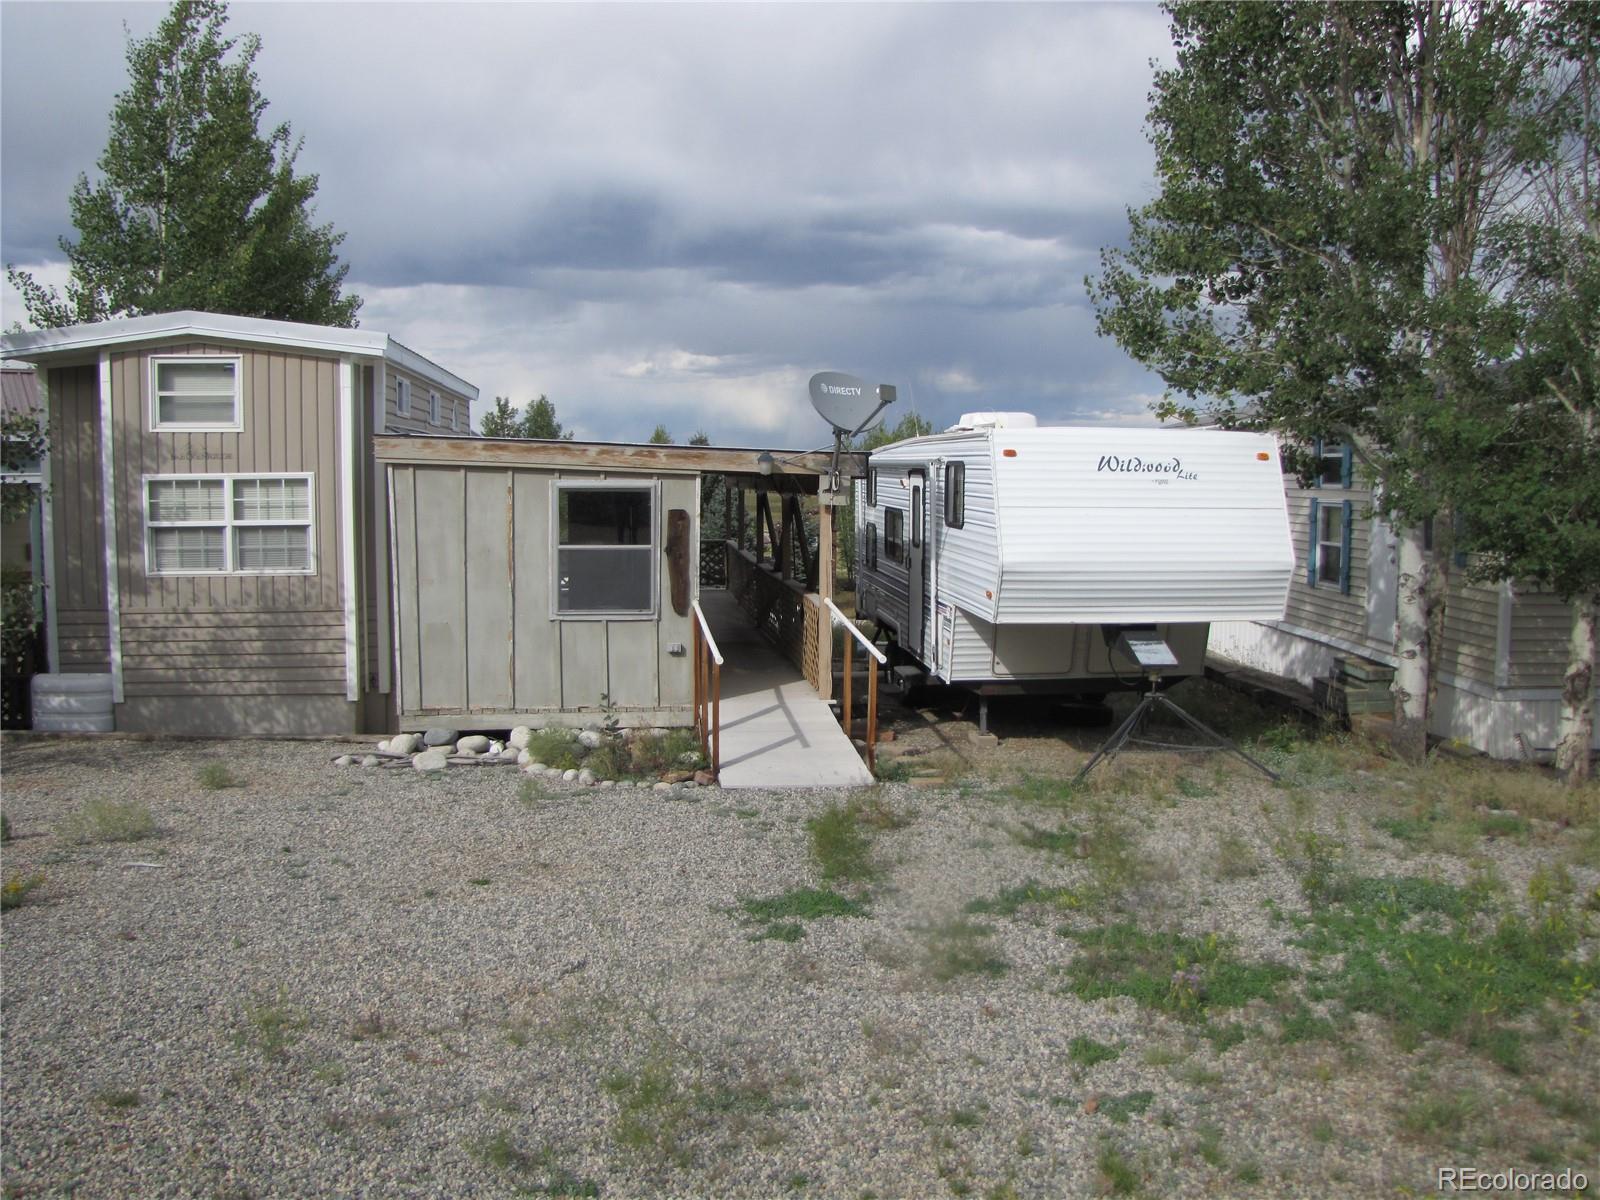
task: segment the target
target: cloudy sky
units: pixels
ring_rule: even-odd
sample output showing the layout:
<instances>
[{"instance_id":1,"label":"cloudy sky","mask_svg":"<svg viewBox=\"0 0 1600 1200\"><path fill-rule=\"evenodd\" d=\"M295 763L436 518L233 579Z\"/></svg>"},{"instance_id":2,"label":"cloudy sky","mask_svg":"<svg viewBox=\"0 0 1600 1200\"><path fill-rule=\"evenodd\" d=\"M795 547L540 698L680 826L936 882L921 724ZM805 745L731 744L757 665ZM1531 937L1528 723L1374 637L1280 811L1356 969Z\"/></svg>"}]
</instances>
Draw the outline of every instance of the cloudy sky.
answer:
<instances>
[{"instance_id":1,"label":"cloudy sky","mask_svg":"<svg viewBox=\"0 0 1600 1200\"><path fill-rule=\"evenodd\" d=\"M543 392L580 437L640 441L660 421L681 440L699 428L722 444L818 446L828 434L805 397L812 372L836 368L899 386L898 412L913 407L942 427L968 409L1022 409L1050 421L1144 421L1161 383L1096 334L1083 283L1102 247L1125 238L1125 209L1151 197L1151 153L1141 131L1153 60L1171 59L1163 14L1145 4L644 5L235 3L229 28L262 36L257 68L271 121L287 121L304 142L300 166L321 176L316 216L348 234L341 250L366 328L383 330L480 386L480 413L500 394L522 404ZM164 5L3 2L0 14L0 257L50 282L65 279L57 238L71 232L66 198L79 172L95 172L114 96L126 84L125 33L147 35ZM25 315L7 286L2 324Z\"/></svg>"}]
</instances>

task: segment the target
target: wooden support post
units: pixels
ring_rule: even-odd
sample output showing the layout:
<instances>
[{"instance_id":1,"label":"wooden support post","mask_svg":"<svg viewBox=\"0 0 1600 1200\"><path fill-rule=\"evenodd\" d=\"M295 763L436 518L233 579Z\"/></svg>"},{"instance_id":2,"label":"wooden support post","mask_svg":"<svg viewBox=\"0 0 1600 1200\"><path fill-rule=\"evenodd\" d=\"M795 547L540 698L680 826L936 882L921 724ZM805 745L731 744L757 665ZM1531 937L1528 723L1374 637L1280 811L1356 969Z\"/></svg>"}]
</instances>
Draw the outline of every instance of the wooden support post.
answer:
<instances>
[{"instance_id":1,"label":"wooden support post","mask_svg":"<svg viewBox=\"0 0 1600 1200\"><path fill-rule=\"evenodd\" d=\"M823 602L832 598L833 585L832 534L832 507L818 502L818 552L814 574L816 591ZM832 616L825 603L818 603L819 634L818 647L819 697L825 702L832 697L833 627ZM847 645L852 640L847 633L845 640Z\"/></svg>"},{"instance_id":2,"label":"wooden support post","mask_svg":"<svg viewBox=\"0 0 1600 1200\"><path fill-rule=\"evenodd\" d=\"M720 769L720 665L712 661L711 666L711 728L712 732L711 755L711 769L714 776L718 774Z\"/></svg>"},{"instance_id":3,"label":"wooden support post","mask_svg":"<svg viewBox=\"0 0 1600 1200\"><path fill-rule=\"evenodd\" d=\"M875 771L875 755L877 720L878 668L877 662L869 658L869 677L866 737L867 745L866 760L870 771Z\"/></svg>"},{"instance_id":4,"label":"wooden support post","mask_svg":"<svg viewBox=\"0 0 1600 1200\"><path fill-rule=\"evenodd\" d=\"M693 695L695 731L699 739L702 753L706 753L705 734L702 707L703 698L701 673L704 654L701 632L698 619L693 620L692 638L693 650Z\"/></svg>"},{"instance_id":5,"label":"wooden support post","mask_svg":"<svg viewBox=\"0 0 1600 1200\"><path fill-rule=\"evenodd\" d=\"M746 492L742 483L737 490L735 509L736 515L734 539L740 551L745 549L746 503Z\"/></svg>"},{"instance_id":6,"label":"wooden support post","mask_svg":"<svg viewBox=\"0 0 1600 1200\"><path fill-rule=\"evenodd\" d=\"M843 667L841 713L843 724L847 737L851 736L852 726L852 692L853 648L854 638L847 634L844 640L843 655Z\"/></svg>"}]
</instances>

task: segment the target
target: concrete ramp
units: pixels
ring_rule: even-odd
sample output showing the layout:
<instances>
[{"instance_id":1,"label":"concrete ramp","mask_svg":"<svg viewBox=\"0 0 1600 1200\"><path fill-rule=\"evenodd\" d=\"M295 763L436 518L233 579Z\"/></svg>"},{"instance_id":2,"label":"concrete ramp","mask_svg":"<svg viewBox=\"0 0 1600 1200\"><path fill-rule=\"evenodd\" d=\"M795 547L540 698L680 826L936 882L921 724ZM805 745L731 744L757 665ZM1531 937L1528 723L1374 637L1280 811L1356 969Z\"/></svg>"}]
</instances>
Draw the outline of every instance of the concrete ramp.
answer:
<instances>
[{"instance_id":1,"label":"concrete ramp","mask_svg":"<svg viewBox=\"0 0 1600 1200\"><path fill-rule=\"evenodd\" d=\"M831 711L797 669L756 630L728 591L702 590L699 600L724 659L721 671L721 724L720 783L723 788L800 787L836 788L872 785L874 779Z\"/></svg>"}]
</instances>

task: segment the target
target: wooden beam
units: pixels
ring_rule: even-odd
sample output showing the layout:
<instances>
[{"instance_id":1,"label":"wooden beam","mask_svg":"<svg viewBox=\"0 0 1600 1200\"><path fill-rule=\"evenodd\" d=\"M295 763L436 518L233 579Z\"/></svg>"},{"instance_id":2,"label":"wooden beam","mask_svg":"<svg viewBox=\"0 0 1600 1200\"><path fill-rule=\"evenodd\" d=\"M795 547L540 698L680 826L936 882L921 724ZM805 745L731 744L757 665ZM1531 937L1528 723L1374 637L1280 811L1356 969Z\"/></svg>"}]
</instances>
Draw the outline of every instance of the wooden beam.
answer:
<instances>
[{"instance_id":1,"label":"wooden beam","mask_svg":"<svg viewBox=\"0 0 1600 1200\"><path fill-rule=\"evenodd\" d=\"M708 473L791 481L780 485L815 490L817 478L830 471L831 453L760 449L464 437L382 436L373 439L375 456L382 462L541 467L606 470L626 469L659 473ZM865 475L866 454L849 454L841 457L841 474ZM774 460L768 472L762 472L759 458L767 452Z\"/></svg>"}]
</instances>

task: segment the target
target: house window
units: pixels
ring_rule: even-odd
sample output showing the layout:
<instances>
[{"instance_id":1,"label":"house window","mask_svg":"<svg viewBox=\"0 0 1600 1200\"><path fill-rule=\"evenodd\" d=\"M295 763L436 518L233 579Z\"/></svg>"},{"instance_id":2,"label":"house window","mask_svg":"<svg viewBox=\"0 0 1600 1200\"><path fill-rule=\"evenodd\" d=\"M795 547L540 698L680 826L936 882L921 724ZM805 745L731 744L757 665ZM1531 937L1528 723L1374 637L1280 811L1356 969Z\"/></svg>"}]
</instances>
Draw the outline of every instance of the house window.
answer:
<instances>
[{"instance_id":1,"label":"house window","mask_svg":"<svg viewBox=\"0 0 1600 1200\"><path fill-rule=\"evenodd\" d=\"M145 476L146 572L151 575L215 574L308 574L314 569L312 484L310 475L287 476Z\"/></svg>"},{"instance_id":2,"label":"house window","mask_svg":"<svg viewBox=\"0 0 1600 1200\"><path fill-rule=\"evenodd\" d=\"M656 587L655 487L651 484L619 486L615 483L555 482L555 565L554 612L556 616L653 615Z\"/></svg>"},{"instance_id":3,"label":"house window","mask_svg":"<svg viewBox=\"0 0 1600 1200\"><path fill-rule=\"evenodd\" d=\"M1311 503L1309 518L1310 534L1308 547L1307 582L1309 586L1337 587L1342 594L1350 592L1350 548L1353 510L1352 501L1322 502L1314 499Z\"/></svg>"},{"instance_id":4,"label":"house window","mask_svg":"<svg viewBox=\"0 0 1600 1200\"><path fill-rule=\"evenodd\" d=\"M944 477L944 515L946 525L953 528L962 528L964 524L964 496L965 462L951 462L946 465Z\"/></svg>"},{"instance_id":5,"label":"house window","mask_svg":"<svg viewBox=\"0 0 1600 1200\"><path fill-rule=\"evenodd\" d=\"M459 432L458 415L458 408L453 402L450 409L450 426L452 432Z\"/></svg>"},{"instance_id":6,"label":"house window","mask_svg":"<svg viewBox=\"0 0 1600 1200\"><path fill-rule=\"evenodd\" d=\"M891 562L899 563L903 557L904 521L904 511L897 509L887 509L884 516L884 553Z\"/></svg>"},{"instance_id":7,"label":"house window","mask_svg":"<svg viewBox=\"0 0 1600 1200\"><path fill-rule=\"evenodd\" d=\"M398 378L396 385L396 405L398 414L402 416L409 416L411 409L411 386L409 381L403 378Z\"/></svg>"},{"instance_id":8,"label":"house window","mask_svg":"<svg viewBox=\"0 0 1600 1200\"><path fill-rule=\"evenodd\" d=\"M430 415L429 417L430 423L436 426L442 424L442 417L441 396L435 391L430 391L429 396Z\"/></svg>"},{"instance_id":9,"label":"house window","mask_svg":"<svg viewBox=\"0 0 1600 1200\"><path fill-rule=\"evenodd\" d=\"M1315 442L1316 468L1314 486L1325 488L1348 488L1352 486L1352 450L1347 444L1319 441Z\"/></svg>"},{"instance_id":10,"label":"house window","mask_svg":"<svg viewBox=\"0 0 1600 1200\"><path fill-rule=\"evenodd\" d=\"M151 357L150 362L151 429L157 431L201 432L208 431L234 432L241 430L240 359L236 357L186 356L182 357Z\"/></svg>"},{"instance_id":11,"label":"house window","mask_svg":"<svg viewBox=\"0 0 1600 1200\"><path fill-rule=\"evenodd\" d=\"M869 468L867 474L865 504L870 507L876 506L877 480L877 468Z\"/></svg>"}]
</instances>

